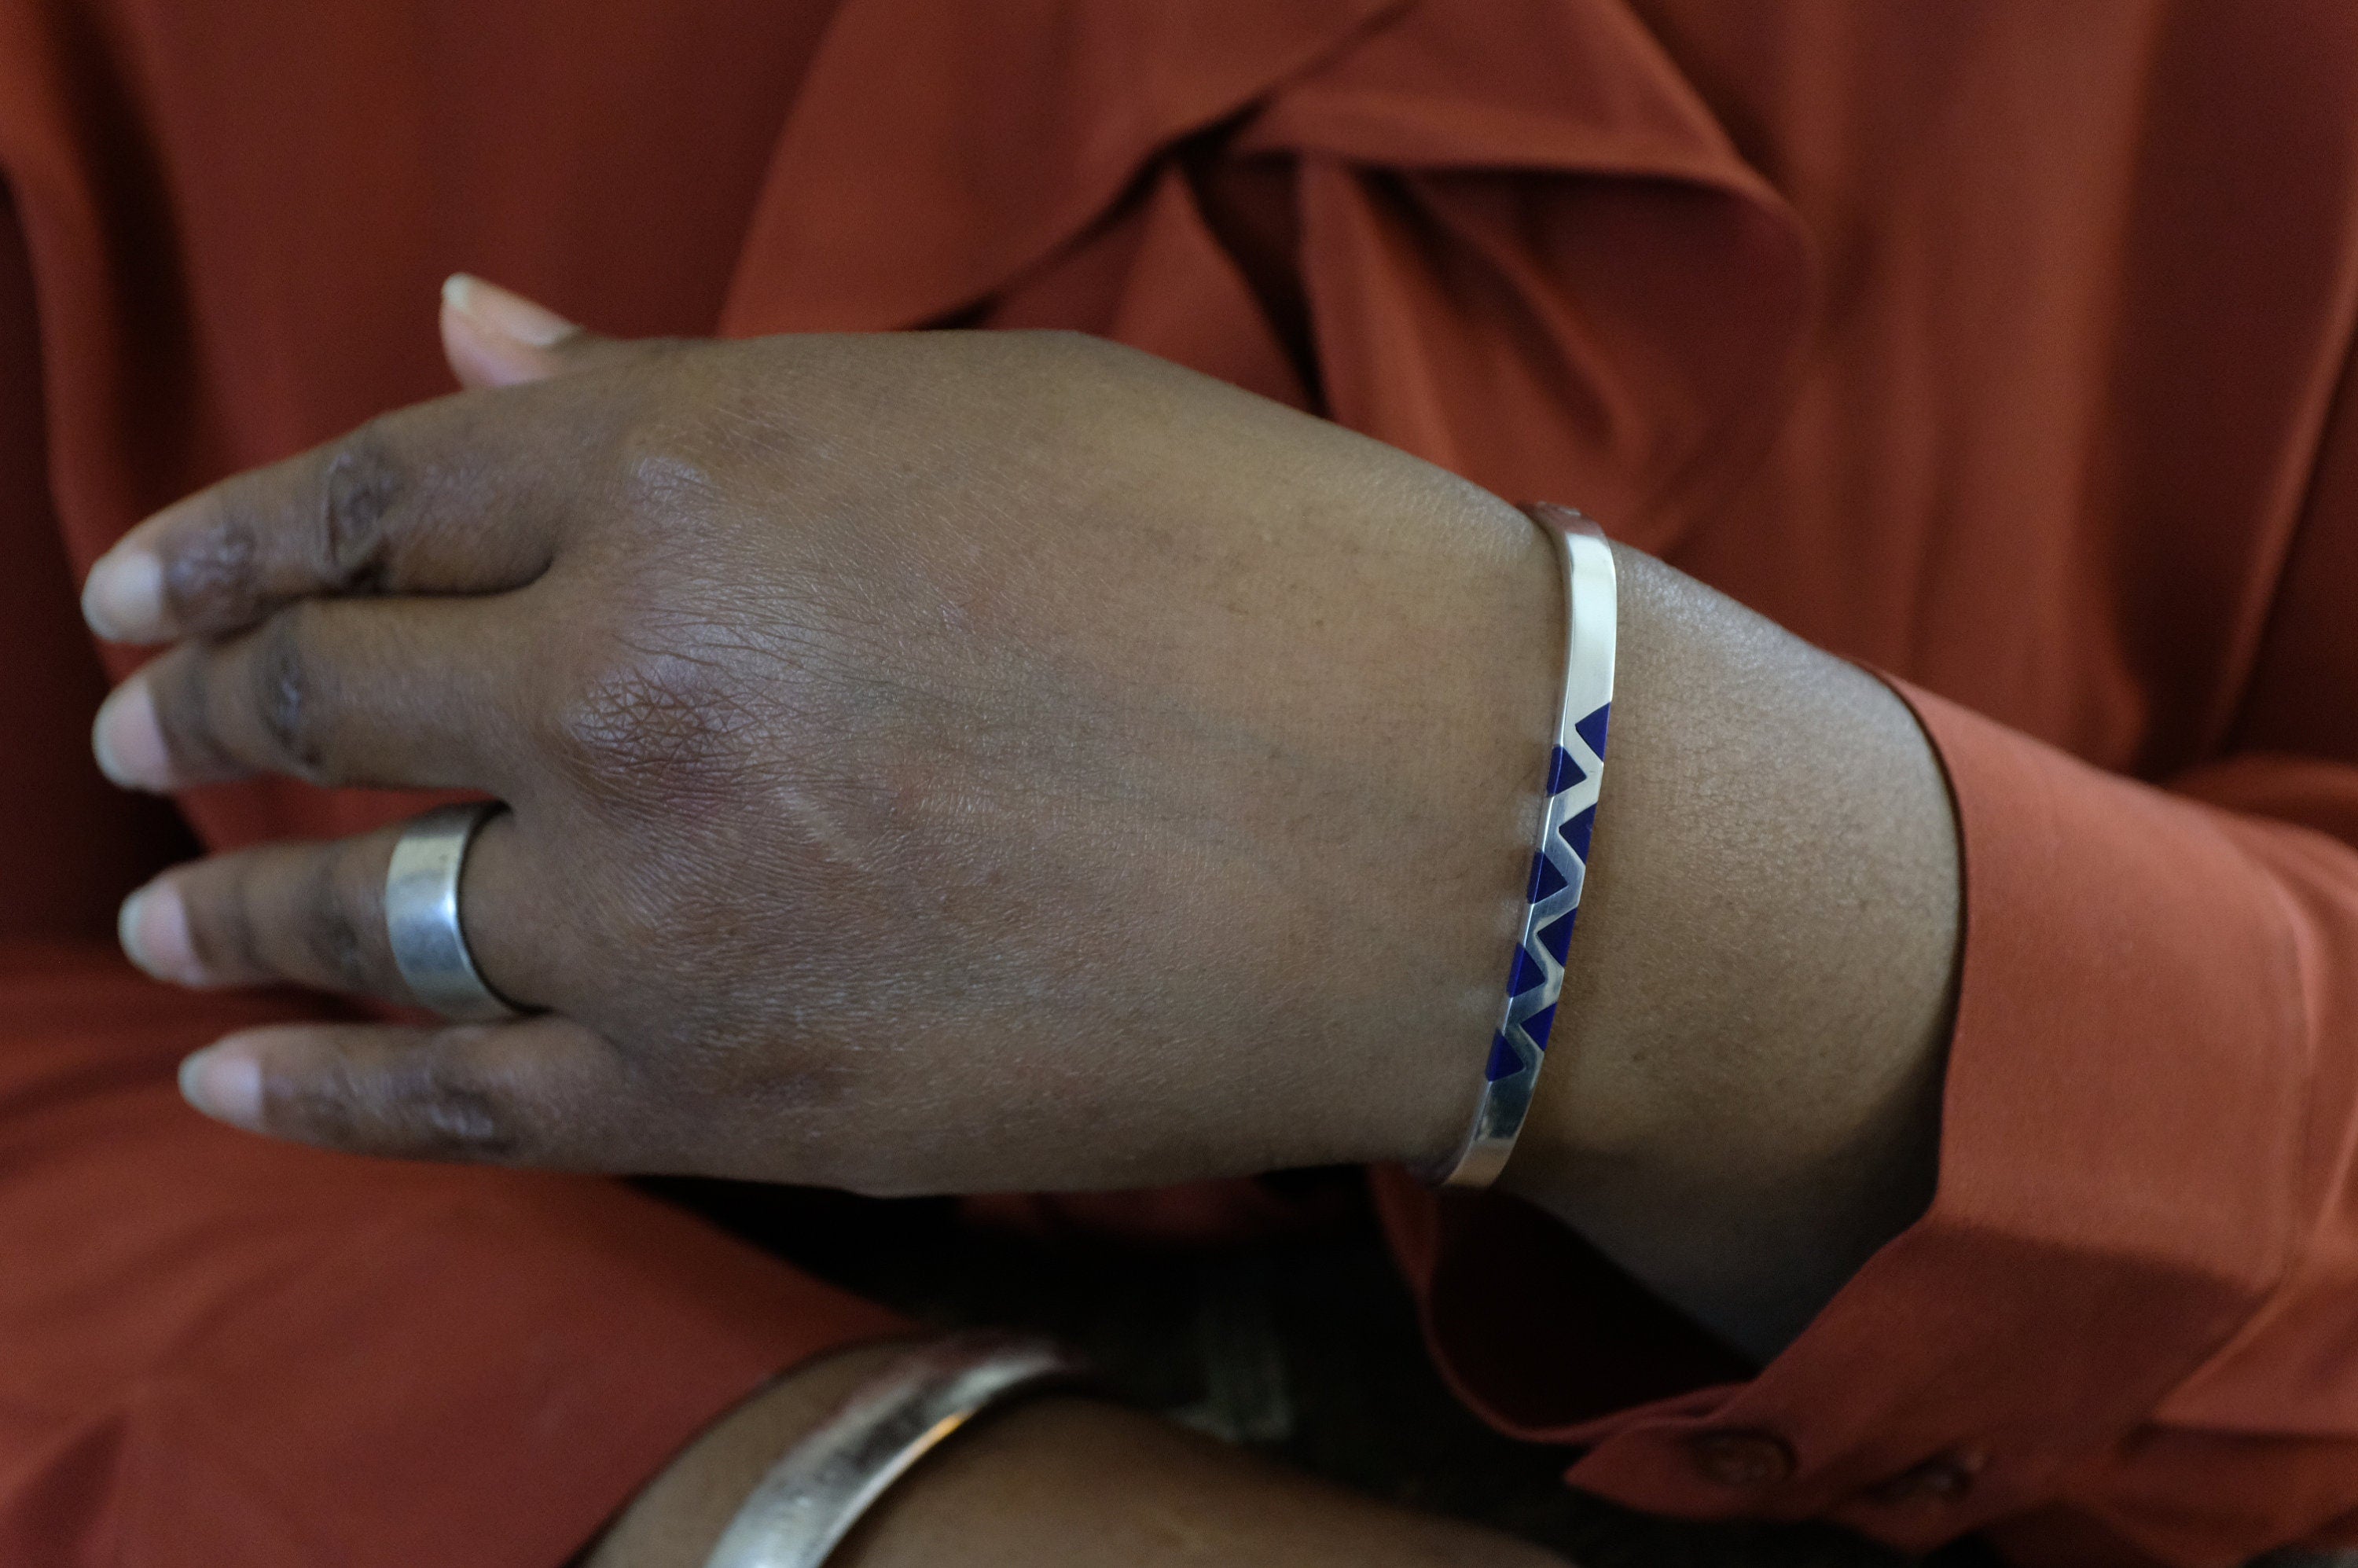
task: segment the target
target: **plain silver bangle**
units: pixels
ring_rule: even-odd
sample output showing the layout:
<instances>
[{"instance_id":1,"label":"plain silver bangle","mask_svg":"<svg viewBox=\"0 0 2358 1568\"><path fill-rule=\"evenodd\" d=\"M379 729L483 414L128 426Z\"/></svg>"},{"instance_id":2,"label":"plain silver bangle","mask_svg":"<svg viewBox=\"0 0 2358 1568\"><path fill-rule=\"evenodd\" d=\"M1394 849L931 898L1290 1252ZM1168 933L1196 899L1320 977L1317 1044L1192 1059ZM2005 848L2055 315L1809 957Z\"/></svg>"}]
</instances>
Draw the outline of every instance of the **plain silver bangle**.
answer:
<instances>
[{"instance_id":1,"label":"plain silver bangle","mask_svg":"<svg viewBox=\"0 0 2358 1568\"><path fill-rule=\"evenodd\" d=\"M986 1409L1024 1393L1085 1379L1086 1365L1050 1340L994 1331L964 1332L914 1348L855 1390L836 1412L798 1441L757 1483L706 1561L706 1568L818 1568L882 1495L924 1456Z\"/></svg>"}]
</instances>

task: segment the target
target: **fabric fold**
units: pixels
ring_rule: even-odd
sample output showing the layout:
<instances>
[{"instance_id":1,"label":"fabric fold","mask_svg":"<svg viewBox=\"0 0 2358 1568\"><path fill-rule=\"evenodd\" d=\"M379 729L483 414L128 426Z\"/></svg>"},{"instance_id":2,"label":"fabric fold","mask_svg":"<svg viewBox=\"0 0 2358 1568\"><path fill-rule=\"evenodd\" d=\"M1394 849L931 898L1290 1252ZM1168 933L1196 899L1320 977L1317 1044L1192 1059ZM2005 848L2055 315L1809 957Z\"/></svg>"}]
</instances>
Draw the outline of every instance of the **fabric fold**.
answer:
<instances>
[{"instance_id":1,"label":"fabric fold","mask_svg":"<svg viewBox=\"0 0 2358 1568\"><path fill-rule=\"evenodd\" d=\"M786 127L750 230L722 326L728 334L916 327L974 306L1089 229L1136 183L1148 162L1179 140L1232 115L1405 2L1401 0L1324 0L1274 6L1260 0L1173 0L1151 5L1091 6L1065 0L1013 0L988 5L944 5L929 0L849 0L838 12Z\"/></svg>"},{"instance_id":2,"label":"fabric fold","mask_svg":"<svg viewBox=\"0 0 2358 1568\"><path fill-rule=\"evenodd\" d=\"M700 1425L784 1368L838 1346L907 1331L898 1316L822 1284L668 1206L600 1178L351 1159L251 1138L206 1121L180 1103L172 1076L177 1057L227 1030L302 1016L290 999L191 995L146 980L103 947L19 943L0 948L0 1227L19 1265L0 1301L0 1335L38 1353L13 1357L0 1377L0 1556L12 1563L56 1563L104 1541L122 1562L190 1568L435 1563L476 1568L563 1561Z\"/></svg>"},{"instance_id":3,"label":"fabric fold","mask_svg":"<svg viewBox=\"0 0 2358 1568\"><path fill-rule=\"evenodd\" d=\"M960 319L991 326L1044 324L1022 302L1053 293L1055 324L1106 334L1317 411L1511 496L1576 495L1636 544L1663 549L1759 454L1809 332L1815 284L1807 238L1785 202L1743 159L1646 29L1613 0L1511 0L1496 7L1360 4L1096 9L1041 3L1018 19L961 8L857 0L839 16L773 165L725 319L730 332L908 328ZM1311 308L1320 387L1306 388L1257 348L1272 331L1200 226L1175 222L1184 142L1225 125L1205 154L1220 167L1281 162L1292 170L1300 273ZM1075 273L1134 279L1089 292L1070 287ZM1163 331L1179 299L1195 305L1188 332Z\"/></svg>"}]
</instances>

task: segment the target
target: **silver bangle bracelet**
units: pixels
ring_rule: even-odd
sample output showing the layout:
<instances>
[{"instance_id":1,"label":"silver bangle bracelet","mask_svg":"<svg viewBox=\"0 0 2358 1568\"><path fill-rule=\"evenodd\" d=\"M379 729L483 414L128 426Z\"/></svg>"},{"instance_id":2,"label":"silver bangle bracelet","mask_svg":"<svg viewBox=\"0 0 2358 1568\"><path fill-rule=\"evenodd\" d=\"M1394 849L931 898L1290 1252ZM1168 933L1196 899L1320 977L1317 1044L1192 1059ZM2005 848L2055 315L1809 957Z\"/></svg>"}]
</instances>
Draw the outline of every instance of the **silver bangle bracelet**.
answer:
<instances>
[{"instance_id":1,"label":"silver bangle bracelet","mask_svg":"<svg viewBox=\"0 0 2358 1568\"><path fill-rule=\"evenodd\" d=\"M818 1568L883 1493L922 1458L984 1410L1022 1394L1083 1380L1087 1368L1072 1355L1045 1339L990 1331L959 1333L911 1350L856 1390L835 1412L781 1457L756 1485L706 1561L706 1568Z\"/></svg>"},{"instance_id":2,"label":"silver bangle bracelet","mask_svg":"<svg viewBox=\"0 0 2358 1568\"><path fill-rule=\"evenodd\" d=\"M1617 581L1610 546L1593 521L1564 507L1529 508L1534 521L1560 543L1565 569L1568 647L1563 700L1548 770L1539 849L1532 864L1521 935L1508 982L1505 1011L1492 1044L1475 1115L1454 1157L1431 1175L1441 1186L1487 1188L1505 1167L1528 1114L1561 996L1564 962L1581 900L1604 764L1617 634Z\"/></svg>"}]
</instances>

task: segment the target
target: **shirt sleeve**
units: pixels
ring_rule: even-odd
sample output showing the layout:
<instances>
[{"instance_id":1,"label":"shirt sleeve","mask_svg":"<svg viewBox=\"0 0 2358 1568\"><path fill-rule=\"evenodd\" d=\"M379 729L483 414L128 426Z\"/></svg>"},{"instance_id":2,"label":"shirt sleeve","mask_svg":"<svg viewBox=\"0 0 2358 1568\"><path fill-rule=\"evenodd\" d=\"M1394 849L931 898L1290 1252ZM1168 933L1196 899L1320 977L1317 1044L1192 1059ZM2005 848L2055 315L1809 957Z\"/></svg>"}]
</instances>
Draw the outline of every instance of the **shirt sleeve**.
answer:
<instances>
[{"instance_id":1,"label":"shirt sleeve","mask_svg":"<svg viewBox=\"0 0 2358 1568\"><path fill-rule=\"evenodd\" d=\"M1692 1330L1562 1334L1543 1325L1596 1321L1605 1267L1562 1227L1499 1198L1445 1207L1389 1178L1382 1196L1437 1355L1466 1400L1507 1431L1588 1447L1569 1478L1632 1506L1693 1517L1828 1517L1909 1552L1983 1529L2024 1563L2228 1563L2267 1547L2347 1536L2358 1484L2358 1203L2350 1171L2358 1118L2358 851L2320 827L2358 826L2358 769L2308 758L2244 756L2160 789L2102 772L1928 693L1901 686L1948 770L1963 837L1967 921L1935 1202L1922 1219L1876 1255L1789 1348L1754 1377L1697 1356Z\"/></svg>"},{"instance_id":2,"label":"shirt sleeve","mask_svg":"<svg viewBox=\"0 0 2358 1568\"><path fill-rule=\"evenodd\" d=\"M1702 1336L1629 1309L1599 1325L1595 1303L1636 1291L1559 1223L1505 1199L1444 1205L1394 1174L1378 1188L1437 1357L1470 1403L1509 1432L1585 1446L1572 1480L1635 1506L1695 1517L1828 1517L1909 1552L1979 1530L2025 1564L2235 1564L2273 1549L2358 1544L2358 364L2347 359L2315 446L2300 514L2272 579L2259 579L2253 642L2219 650L2234 709L2168 752L2208 760L2144 782L2095 767L1926 690L1895 679L1946 769L1961 837L1965 923L1935 1199L1925 1217L1874 1256L1784 1353L1756 1373L1694 1349Z\"/></svg>"},{"instance_id":3,"label":"shirt sleeve","mask_svg":"<svg viewBox=\"0 0 2358 1568\"><path fill-rule=\"evenodd\" d=\"M822 1284L615 1182L556 1174L354 1159L242 1136L181 1106L172 1082L177 1056L230 1028L298 1015L294 1001L181 992L146 982L103 947L0 943L0 1562L121 1561L166 1568L555 1564L566 1561L699 1429L781 1370L834 1347L904 1330L893 1315Z\"/></svg>"}]
</instances>

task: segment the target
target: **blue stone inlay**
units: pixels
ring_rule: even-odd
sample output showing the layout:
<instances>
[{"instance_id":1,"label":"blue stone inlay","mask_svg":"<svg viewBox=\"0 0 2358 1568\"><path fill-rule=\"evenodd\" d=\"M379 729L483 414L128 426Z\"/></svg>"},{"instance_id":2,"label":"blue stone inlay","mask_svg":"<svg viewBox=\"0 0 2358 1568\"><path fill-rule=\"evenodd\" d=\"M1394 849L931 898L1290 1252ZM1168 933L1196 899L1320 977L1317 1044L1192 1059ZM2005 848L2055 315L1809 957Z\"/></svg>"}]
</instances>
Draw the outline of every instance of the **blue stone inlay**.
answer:
<instances>
[{"instance_id":1,"label":"blue stone inlay","mask_svg":"<svg viewBox=\"0 0 2358 1568\"><path fill-rule=\"evenodd\" d=\"M1502 1033L1494 1037L1494 1044L1486 1071L1486 1081L1493 1083L1520 1070L1522 1064Z\"/></svg>"},{"instance_id":2,"label":"blue stone inlay","mask_svg":"<svg viewBox=\"0 0 2358 1568\"><path fill-rule=\"evenodd\" d=\"M1590 806L1563 823L1557 831L1585 864L1588 859L1594 825L1595 807Z\"/></svg>"},{"instance_id":3,"label":"blue stone inlay","mask_svg":"<svg viewBox=\"0 0 2358 1568\"><path fill-rule=\"evenodd\" d=\"M1543 854L1534 856L1533 870L1527 901L1535 903L1552 895L1565 886L1568 879Z\"/></svg>"},{"instance_id":4,"label":"blue stone inlay","mask_svg":"<svg viewBox=\"0 0 2358 1568\"><path fill-rule=\"evenodd\" d=\"M1536 1074L1550 1045L1595 826L1595 786L1608 740L1611 703L1605 700L1576 719L1567 712L1560 743L1550 750L1541 852L1534 856L1529 877L1522 940L1515 947L1503 1022L1495 1035L1486 1069L1486 1087L1466 1148L1510 1149ZM1610 622L1599 647L1576 641L1566 674L1565 707L1610 691ZM1584 604L1589 589L1610 589L1609 574L1602 583L1589 580L1598 568L1592 541L1566 546L1571 592ZM1513 1088L1497 1087L1512 1078Z\"/></svg>"},{"instance_id":5,"label":"blue stone inlay","mask_svg":"<svg viewBox=\"0 0 2358 1568\"><path fill-rule=\"evenodd\" d=\"M1610 703L1600 706L1589 714L1575 722L1574 729L1600 760L1606 754Z\"/></svg>"},{"instance_id":6,"label":"blue stone inlay","mask_svg":"<svg viewBox=\"0 0 2358 1568\"><path fill-rule=\"evenodd\" d=\"M1552 795L1583 782L1587 775L1567 751L1559 746L1553 748L1547 786L1547 795Z\"/></svg>"},{"instance_id":7,"label":"blue stone inlay","mask_svg":"<svg viewBox=\"0 0 2358 1568\"><path fill-rule=\"evenodd\" d=\"M1542 945L1561 966L1568 956L1569 944L1578 912L1575 908L1540 930L1537 935Z\"/></svg>"}]
</instances>

